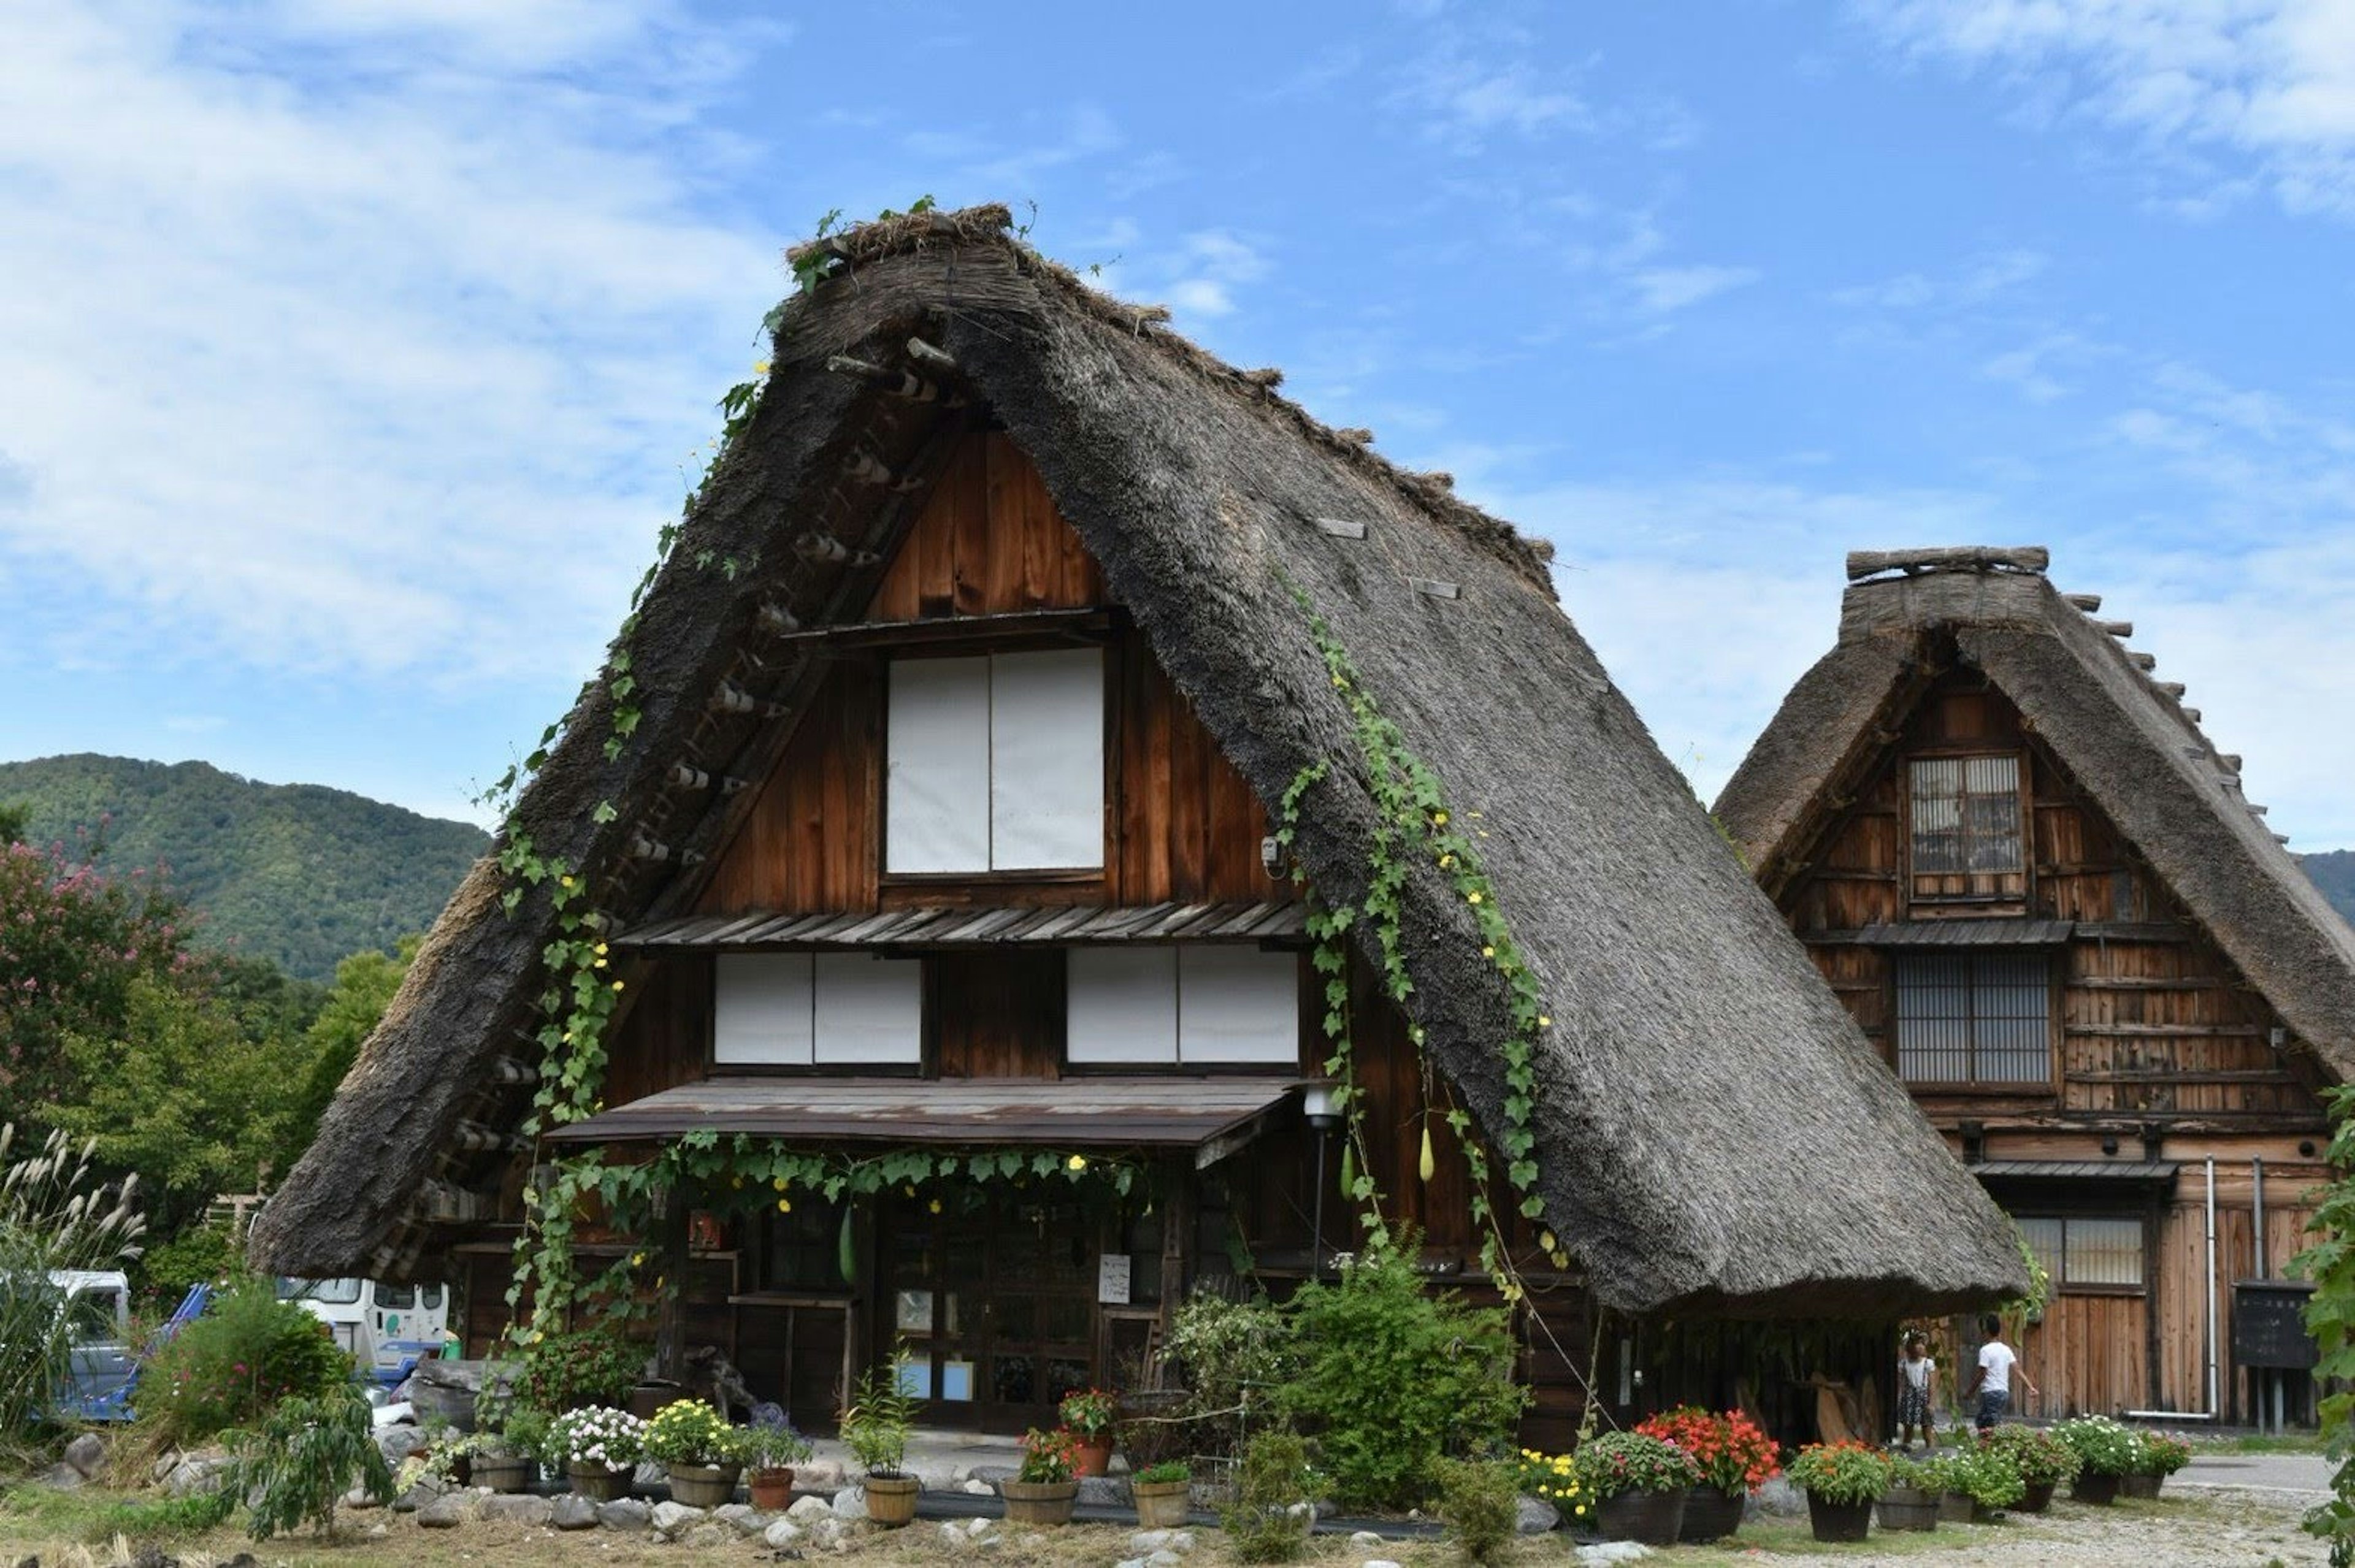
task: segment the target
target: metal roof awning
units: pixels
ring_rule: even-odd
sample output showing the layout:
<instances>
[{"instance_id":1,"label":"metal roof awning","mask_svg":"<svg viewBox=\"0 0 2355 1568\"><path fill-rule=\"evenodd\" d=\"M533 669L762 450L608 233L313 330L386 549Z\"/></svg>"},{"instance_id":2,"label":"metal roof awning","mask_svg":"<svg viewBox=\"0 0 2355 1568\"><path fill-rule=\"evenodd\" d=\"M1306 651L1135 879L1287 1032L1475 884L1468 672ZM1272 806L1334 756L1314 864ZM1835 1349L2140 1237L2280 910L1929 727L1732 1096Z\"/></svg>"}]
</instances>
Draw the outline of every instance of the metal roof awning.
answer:
<instances>
[{"instance_id":1,"label":"metal roof awning","mask_svg":"<svg viewBox=\"0 0 2355 1568\"><path fill-rule=\"evenodd\" d=\"M1877 923L1851 930L1815 931L1799 933L1808 944L1927 948L1939 947L2009 947L2063 944L2070 940L2075 925L2073 922L2015 917L1990 917Z\"/></svg>"},{"instance_id":2,"label":"metal roof awning","mask_svg":"<svg viewBox=\"0 0 2355 1568\"><path fill-rule=\"evenodd\" d=\"M1089 944L1165 941L1242 943L1302 937L1305 928L1305 907L1295 901L1164 903L1111 908L1091 905L917 908L873 912L680 917L622 932L609 939L613 946L646 951L745 949L784 946L822 948L975 947L1011 944Z\"/></svg>"},{"instance_id":3,"label":"metal roof awning","mask_svg":"<svg viewBox=\"0 0 2355 1568\"><path fill-rule=\"evenodd\" d=\"M1292 1096L1296 1084L1291 1078L1088 1077L1059 1081L871 1079L854 1081L774 1077L712 1079L668 1089L545 1134L552 1141L595 1144L668 1141L701 1129L789 1141L1194 1149L1197 1168L1208 1168L1257 1136Z\"/></svg>"},{"instance_id":4,"label":"metal roof awning","mask_svg":"<svg viewBox=\"0 0 2355 1568\"><path fill-rule=\"evenodd\" d=\"M2092 1182L2117 1185L2172 1186L2180 1169L2179 1161L2128 1161L2105 1159L2098 1160L1993 1160L1966 1167L1984 1183L2017 1183L2036 1181Z\"/></svg>"}]
</instances>

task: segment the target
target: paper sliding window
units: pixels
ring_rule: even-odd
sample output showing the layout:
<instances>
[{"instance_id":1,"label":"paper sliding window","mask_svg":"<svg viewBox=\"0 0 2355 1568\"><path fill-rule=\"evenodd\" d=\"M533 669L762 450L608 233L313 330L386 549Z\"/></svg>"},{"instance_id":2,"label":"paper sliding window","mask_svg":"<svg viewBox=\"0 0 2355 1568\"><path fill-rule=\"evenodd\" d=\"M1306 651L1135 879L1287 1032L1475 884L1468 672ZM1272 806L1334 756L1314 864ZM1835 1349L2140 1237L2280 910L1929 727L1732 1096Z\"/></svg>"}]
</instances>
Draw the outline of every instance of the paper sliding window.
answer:
<instances>
[{"instance_id":1,"label":"paper sliding window","mask_svg":"<svg viewBox=\"0 0 2355 1568\"><path fill-rule=\"evenodd\" d=\"M900 659L890 666L886 804L886 871L908 874L1093 869L1103 864L1104 752L1103 663L1100 649L1079 649L970 657Z\"/></svg>"},{"instance_id":2,"label":"paper sliding window","mask_svg":"<svg viewBox=\"0 0 2355 1568\"><path fill-rule=\"evenodd\" d=\"M1298 961L1295 954L1246 947L1139 947L1074 948L1068 957L1067 1060L1075 1065L1291 1065L1298 1058Z\"/></svg>"},{"instance_id":3,"label":"paper sliding window","mask_svg":"<svg viewBox=\"0 0 2355 1568\"><path fill-rule=\"evenodd\" d=\"M885 959L862 955L723 954L716 961L714 1061L719 1066L915 1065L922 1061L922 965L919 961Z\"/></svg>"}]
</instances>

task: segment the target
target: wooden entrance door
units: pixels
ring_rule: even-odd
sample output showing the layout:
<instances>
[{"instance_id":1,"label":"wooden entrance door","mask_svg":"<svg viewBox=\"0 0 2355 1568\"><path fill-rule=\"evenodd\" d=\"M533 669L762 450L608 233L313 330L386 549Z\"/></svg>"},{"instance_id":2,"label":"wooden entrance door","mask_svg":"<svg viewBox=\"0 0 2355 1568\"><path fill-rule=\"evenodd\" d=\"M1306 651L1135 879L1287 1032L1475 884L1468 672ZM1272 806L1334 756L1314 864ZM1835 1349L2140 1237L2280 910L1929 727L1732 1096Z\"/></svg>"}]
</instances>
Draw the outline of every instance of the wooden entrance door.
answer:
<instances>
[{"instance_id":1,"label":"wooden entrance door","mask_svg":"<svg viewBox=\"0 0 2355 1568\"><path fill-rule=\"evenodd\" d=\"M1085 1206L1071 1199L992 1191L992 1201L932 1212L930 1200L897 1197L886 1210L884 1240L892 1285L889 1326L910 1348L911 1390L928 1401L922 1421L1007 1432L1055 1424L1055 1407L1066 1392L1095 1384L1097 1222Z\"/></svg>"}]
</instances>

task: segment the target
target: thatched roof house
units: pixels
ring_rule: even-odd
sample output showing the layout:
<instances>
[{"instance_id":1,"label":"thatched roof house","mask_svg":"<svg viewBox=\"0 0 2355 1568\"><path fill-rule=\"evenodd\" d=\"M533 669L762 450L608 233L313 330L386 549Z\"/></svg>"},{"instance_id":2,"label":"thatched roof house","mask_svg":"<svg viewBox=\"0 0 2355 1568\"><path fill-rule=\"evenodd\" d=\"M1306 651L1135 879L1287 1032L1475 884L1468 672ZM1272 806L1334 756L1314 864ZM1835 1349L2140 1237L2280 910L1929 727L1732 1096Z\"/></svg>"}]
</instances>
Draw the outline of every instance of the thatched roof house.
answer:
<instances>
[{"instance_id":1,"label":"thatched roof house","mask_svg":"<svg viewBox=\"0 0 2355 1568\"><path fill-rule=\"evenodd\" d=\"M1319 759L1334 765L1305 796L1295 856L1322 897L1349 901L1366 887L1375 816L1344 706L1310 626L1314 611L1461 810L1479 811L1493 884L1550 1008L1534 1120L1546 1217L1611 1306L1859 1314L1984 1300L2020 1285L2010 1233L1866 1046L1556 602L1544 546L1453 496L1447 475L1404 472L1276 394L1276 374L1231 368L1168 332L1163 313L1113 301L1007 237L1002 208L883 220L826 241L834 274L781 312L771 377L748 427L730 443L641 607L629 644L644 715L609 760L607 685L590 686L507 828L580 869L617 928L689 909L697 858L725 837L732 808L718 775L761 776L826 659L787 632L856 619L955 428L984 413L1019 444L1163 667L1266 808ZM514 1125L522 1095L501 1063L531 1018L551 918L543 891L502 913L502 877L486 859L451 902L304 1158L253 1232L264 1267L307 1275L413 1270L442 1243L436 1205ZM1441 1072L1486 1127L1499 1125L1508 995L1449 880L1417 865L1401 894L1412 1014Z\"/></svg>"}]
</instances>

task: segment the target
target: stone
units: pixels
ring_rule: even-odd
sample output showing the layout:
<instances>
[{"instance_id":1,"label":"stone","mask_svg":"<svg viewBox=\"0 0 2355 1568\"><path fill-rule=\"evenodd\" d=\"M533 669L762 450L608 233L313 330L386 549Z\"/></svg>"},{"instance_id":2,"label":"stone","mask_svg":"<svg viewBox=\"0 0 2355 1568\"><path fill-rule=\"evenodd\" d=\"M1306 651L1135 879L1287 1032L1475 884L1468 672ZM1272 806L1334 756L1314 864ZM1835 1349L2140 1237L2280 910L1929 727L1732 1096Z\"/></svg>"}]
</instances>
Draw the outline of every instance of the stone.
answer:
<instances>
[{"instance_id":1,"label":"stone","mask_svg":"<svg viewBox=\"0 0 2355 1568\"><path fill-rule=\"evenodd\" d=\"M78 1488L87 1484L87 1477L69 1464L59 1461L40 1477L41 1483L55 1489L69 1490Z\"/></svg>"},{"instance_id":2,"label":"stone","mask_svg":"<svg viewBox=\"0 0 2355 1568\"><path fill-rule=\"evenodd\" d=\"M986 1497L995 1495L996 1490L987 1481L975 1477L969 1477L963 1482L960 1488L964 1494Z\"/></svg>"},{"instance_id":3,"label":"stone","mask_svg":"<svg viewBox=\"0 0 2355 1568\"><path fill-rule=\"evenodd\" d=\"M155 1461L151 1467L151 1480L159 1484L182 1462L183 1456L178 1449L169 1449Z\"/></svg>"},{"instance_id":4,"label":"stone","mask_svg":"<svg viewBox=\"0 0 2355 1568\"><path fill-rule=\"evenodd\" d=\"M368 1539L383 1539L389 1535L389 1528L388 1524L380 1520L370 1526L365 1533Z\"/></svg>"},{"instance_id":5,"label":"stone","mask_svg":"<svg viewBox=\"0 0 2355 1568\"><path fill-rule=\"evenodd\" d=\"M1384 1545L1384 1538L1372 1531L1359 1531L1352 1533L1348 1539L1348 1545L1355 1551L1379 1551Z\"/></svg>"},{"instance_id":6,"label":"stone","mask_svg":"<svg viewBox=\"0 0 2355 1568\"><path fill-rule=\"evenodd\" d=\"M796 1499L787 1510L785 1517L805 1526L832 1516L832 1510L826 1499L811 1496L805 1496Z\"/></svg>"},{"instance_id":7,"label":"stone","mask_svg":"<svg viewBox=\"0 0 2355 1568\"><path fill-rule=\"evenodd\" d=\"M1401 1564L1392 1560L1376 1558L1364 1560L1360 1568L1401 1568Z\"/></svg>"},{"instance_id":8,"label":"stone","mask_svg":"<svg viewBox=\"0 0 2355 1568\"><path fill-rule=\"evenodd\" d=\"M835 1493L831 1504L831 1511L835 1518L845 1520L864 1520L867 1517L865 1493L863 1488L857 1486L846 1486Z\"/></svg>"},{"instance_id":9,"label":"stone","mask_svg":"<svg viewBox=\"0 0 2355 1568\"><path fill-rule=\"evenodd\" d=\"M1146 1556L1145 1560L1145 1568L1178 1568L1184 1560L1178 1552L1164 1548Z\"/></svg>"},{"instance_id":10,"label":"stone","mask_svg":"<svg viewBox=\"0 0 2355 1568\"><path fill-rule=\"evenodd\" d=\"M694 1525L705 1520L706 1510L672 1501L666 1500L654 1505L650 1518L651 1526L656 1536L666 1541L676 1540Z\"/></svg>"},{"instance_id":11,"label":"stone","mask_svg":"<svg viewBox=\"0 0 2355 1568\"><path fill-rule=\"evenodd\" d=\"M355 1486L343 1496L342 1506L354 1510L369 1510L384 1506L383 1501L365 1487Z\"/></svg>"},{"instance_id":12,"label":"stone","mask_svg":"<svg viewBox=\"0 0 2355 1568\"><path fill-rule=\"evenodd\" d=\"M428 1445L428 1438L420 1428L410 1425L396 1425L384 1428L374 1435L377 1445L389 1466L397 1467L408 1458Z\"/></svg>"},{"instance_id":13,"label":"stone","mask_svg":"<svg viewBox=\"0 0 2355 1568\"><path fill-rule=\"evenodd\" d=\"M167 1554L156 1544L151 1542L141 1545L130 1560L129 1568L179 1568L179 1560Z\"/></svg>"},{"instance_id":14,"label":"stone","mask_svg":"<svg viewBox=\"0 0 2355 1568\"><path fill-rule=\"evenodd\" d=\"M597 1522L605 1529L619 1531L637 1531L651 1528L652 1506L641 1499L626 1498L596 1505Z\"/></svg>"},{"instance_id":15,"label":"stone","mask_svg":"<svg viewBox=\"0 0 2355 1568\"><path fill-rule=\"evenodd\" d=\"M847 1478L844 1467L840 1462L828 1459L814 1459L795 1467L797 1485L815 1489L829 1489L841 1486Z\"/></svg>"},{"instance_id":16,"label":"stone","mask_svg":"<svg viewBox=\"0 0 2355 1568\"><path fill-rule=\"evenodd\" d=\"M99 1479L108 1466L108 1452L104 1441L95 1434L87 1432L78 1435L66 1445L62 1456L63 1462L74 1469L86 1479Z\"/></svg>"},{"instance_id":17,"label":"stone","mask_svg":"<svg viewBox=\"0 0 2355 1568\"><path fill-rule=\"evenodd\" d=\"M591 1499L575 1493L565 1493L552 1499L549 1522L555 1530L568 1531L595 1529L600 1521L599 1506Z\"/></svg>"},{"instance_id":18,"label":"stone","mask_svg":"<svg viewBox=\"0 0 2355 1568\"><path fill-rule=\"evenodd\" d=\"M218 1489L222 1473L229 1463L226 1456L217 1457L202 1455L190 1455L183 1457L165 1479L165 1491L173 1498L183 1498Z\"/></svg>"},{"instance_id":19,"label":"stone","mask_svg":"<svg viewBox=\"0 0 2355 1568\"><path fill-rule=\"evenodd\" d=\"M961 1523L954 1521L944 1521L939 1525L936 1534L942 1545L954 1552L970 1548L971 1538Z\"/></svg>"},{"instance_id":20,"label":"stone","mask_svg":"<svg viewBox=\"0 0 2355 1568\"><path fill-rule=\"evenodd\" d=\"M684 1544L692 1550L702 1551L724 1550L741 1538L727 1525L709 1520L697 1524L684 1534Z\"/></svg>"},{"instance_id":21,"label":"stone","mask_svg":"<svg viewBox=\"0 0 2355 1568\"><path fill-rule=\"evenodd\" d=\"M762 1535L773 1516L756 1509L746 1504L730 1502L711 1511L713 1520L730 1528L742 1536L749 1537Z\"/></svg>"},{"instance_id":22,"label":"stone","mask_svg":"<svg viewBox=\"0 0 2355 1568\"><path fill-rule=\"evenodd\" d=\"M971 1538L978 1539L987 1534L996 1521L986 1517L975 1517L965 1521L964 1528Z\"/></svg>"},{"instance_id":23,"label":"stone","mask_svg":"<svg viewBox=\"0 0 2355 1568\"><path fill-rule=\"evenodd\" d=\"M494 1494L480 1504L480 1517L531 1526L544 1526L551 1522L552 1504L549 1499L527 1493Z\"/></svg>"},{"instance_id":24,"label":"stone","mask_svg":"<svg viewBox=\"0 0 2355 1568\"><path fill-rule=\"evenodd\" d=\"M808 1527L807 1539L812 1545L821 1550L837 1551L844 1547L851 1532L851 1527L843 1519L829 1515L816 1520Z\"/></svg>"},{"instance_id":25,"label":"stone","mask_svg":"<svg viewBox=\"0 0 2355 1568\"><path fill-rule=\"evenodd\" d=\"M1753 1494L1746 1507L1746 1515L1791 1518L1805 1518L1809 1510L1805 1492L1779 1475L1767 1481Z\"/></svg>"},{"instance_id":26,"label":"stone","mask_svg":"<svg viewBox=\"0 0 2355 1568\"><path fill-rule=\"evenodd\" d=\"M416 1521L421 1529L453 1529L463 1523L469 1516L468 1499L461 1493L452 1493L436 1498L416 1510Z\"/></svg>"},{"instance_id":27,"label":"stone","mask_svg":"<svg viewBox=\"0 0 2355 1568\"><path fill-rule=\"evenodd\" d=\"M393 1500L391 1506L395 1512L414 1512L426 1504L453 1490L453 1484L444 1477L429 1472L421 1476L403 1492Z\"/></svg>"},{"instance_id":28,"label":"stone","mask_svg":"<svg viewBox=\"0 0 2355 1568\"><path fill-rule=\"evenodd\" d=\"M762 1533L762 1541L768 1547L781 1551L797 1547L805 1533L802 1526L788 1518L780 1518L770 1523Z\"/></svg>"},{"instance_id":29,"label":"stone","mask_svg":"<svg viewBox=\"0 0 2355 1568\"><path fill-rule=\"evenodd\" d=\"M1132 1506L1133 1494L1126 1477L1081 1477L1075 1502L1080 1507L1126 1509Z\"/></svg>"},{"instance_id":30,"label":"stone","mask_svg":"<svg viewBox=\"0 0 2355 1568\"><path fill-rule=\"evenodd\" d=\"M1640 1561L1651 1555L1651 1550L1641 1543L1634 1541L1614 1541L1578 1547L1574 1554L1582 1568L1614 1568L1617 1565Z\"/></svg>"},{"instance_id":31,"label":"stone","mask_svg":"<svg viewBox=\"0 0 2355 1568\"><path fill-rule=\"evenodd\" d=\"M1115 1568L1144 1568L1145 1560L1141 1557L1123 1560L1115 1565Z\"/></svg>"},{"instance_id":32,"label":"stone","mask_svg":"<svg viewBox=\"0 0 2355 1568\"><path fill-rule=\"evenodd\" d=\"M977 1465L973 1467L970 1478L981 1480L996 1488L1001 1486L1005 1481L1017 1478L1019 1473L1018 1467L1007 1466Z\"/></svg>"},{"instance_id":33,"label":"stone","mask_svg":"<svg viewBox=\"0 0 2355 1568\"><path fill-rule=\"evenodd\" d=\"M1543 1534L1555 1529L1560 1523L1559 1510L1551 1504L1542 1499L1527 1496L1518 1498L1516 1527L1518 1533L1525 1535Z\"/></svg>"}]
</instances>

